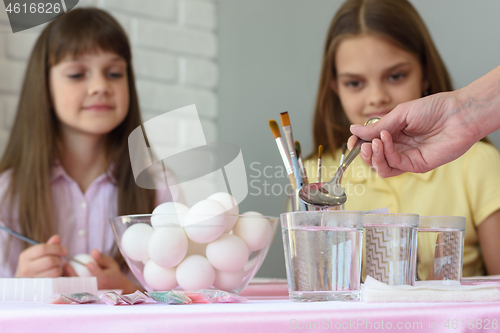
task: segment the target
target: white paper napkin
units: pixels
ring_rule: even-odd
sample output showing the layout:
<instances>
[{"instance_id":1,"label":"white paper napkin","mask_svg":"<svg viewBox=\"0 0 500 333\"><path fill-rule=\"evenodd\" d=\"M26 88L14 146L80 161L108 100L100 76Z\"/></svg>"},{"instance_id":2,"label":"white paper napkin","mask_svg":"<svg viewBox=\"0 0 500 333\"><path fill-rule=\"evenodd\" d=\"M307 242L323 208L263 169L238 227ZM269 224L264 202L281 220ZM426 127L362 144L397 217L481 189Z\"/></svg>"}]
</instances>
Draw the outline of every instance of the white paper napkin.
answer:
<instances>
[{"instance_id":1,"label":"white paper napkin","mask_svg":"<svg viewBox=\"0 0 500 333\"><path fill-rule=\"evenodd\" d=\"M391 286L381 282L369 276L368 275L362 287L362 294L361 299L365 302L377 302L381 303L388 302L479 302L500 301L500 284L476 285L436 285L432 284L428 285L414 286L405 285L401 286Z\"/></svg>"}]
</instances>

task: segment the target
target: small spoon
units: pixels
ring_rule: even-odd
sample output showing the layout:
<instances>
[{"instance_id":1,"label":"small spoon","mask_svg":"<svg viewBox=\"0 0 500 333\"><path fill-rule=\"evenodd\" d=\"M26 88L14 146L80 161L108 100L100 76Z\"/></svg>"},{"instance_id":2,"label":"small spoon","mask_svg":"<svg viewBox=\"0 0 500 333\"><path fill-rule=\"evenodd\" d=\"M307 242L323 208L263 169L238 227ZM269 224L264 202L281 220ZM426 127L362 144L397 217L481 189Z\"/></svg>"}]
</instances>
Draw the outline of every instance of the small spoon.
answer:
<instances>
[{"instance_id":1,"label":"small spoon","mask_svg":"<svg viewBox=\"0 0 500 333\"><path fill-rule=\"evenodd\" d=\"M353 148L339 167L332 179L327 182L313 183L303 186L299 192L300 199L305 203L309 205L324 207L335 206L339 206L343 204L348 200L344 190L340 184L343 174L352 161L357 157L361 150L361 144L368 142L358 138L358 140ZM375 117L369 119L364 125L368 125L378 121L381 117Z\"/></svg>"}]
</instances>

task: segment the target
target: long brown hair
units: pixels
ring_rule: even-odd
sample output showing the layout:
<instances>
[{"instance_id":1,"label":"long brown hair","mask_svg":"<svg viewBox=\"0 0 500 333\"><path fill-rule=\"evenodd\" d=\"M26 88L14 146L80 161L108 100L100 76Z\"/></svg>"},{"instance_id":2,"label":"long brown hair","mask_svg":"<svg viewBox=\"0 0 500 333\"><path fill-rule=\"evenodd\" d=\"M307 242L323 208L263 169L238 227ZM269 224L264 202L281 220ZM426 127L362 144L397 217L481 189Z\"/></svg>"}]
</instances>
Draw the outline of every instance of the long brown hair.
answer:
<instances>
[{"instance_id":1,"label":"long brown hair","mask_svg":"<svg viewBox=\"0 0 500 333\"><path fill-rule=\"evenodd\" d=\"M315 148L322 144L324 149L332 154L347 141L350 135L349 127L350 123L342 107L339 97L331 88L331 81L336 78L335 56L338 45L345 38L361 34L372 34L385 38L397 46L413 54L419 59L423 69L423 73L429 84L428 94L453 90L450 77L444 64L423 21L413 6L406 0L347 0L339 9L331 22L326 39L323 56L320 79L313 120L313 134Z\"/></svg>"},{"instance_id":2,"label":"long brown hair","mask_svg":"<svg viewBox=\"0 0 500 333\"><path fill-rule=\"evenodd\" d=\"M53 222L51 183L51 170L59 156L60 133L49 90L49 69L67 56L77 56L101 50L114 53L124 58L127 64L128 86L130 103L127 115L120 125L107 134L106 152L109 163L114 166L112 172L118 188L118 211L120 215L130 214L151 213L154 208L155 191L141 188L135 184L128 152L127 138L130 132L142 124L134 79L131 50L129 41L123 29L115 19L105 11L94 8L72 10L51 22L43 31L36 42L29 60L17 109L17 113L5 153L0 163L0 173L11 171L11 182L4 198L4 207L17 207L20 231L27 236L43 243L57 230ZM12 219L13 212L7 215Z\"/></svg>"}]
</instances>

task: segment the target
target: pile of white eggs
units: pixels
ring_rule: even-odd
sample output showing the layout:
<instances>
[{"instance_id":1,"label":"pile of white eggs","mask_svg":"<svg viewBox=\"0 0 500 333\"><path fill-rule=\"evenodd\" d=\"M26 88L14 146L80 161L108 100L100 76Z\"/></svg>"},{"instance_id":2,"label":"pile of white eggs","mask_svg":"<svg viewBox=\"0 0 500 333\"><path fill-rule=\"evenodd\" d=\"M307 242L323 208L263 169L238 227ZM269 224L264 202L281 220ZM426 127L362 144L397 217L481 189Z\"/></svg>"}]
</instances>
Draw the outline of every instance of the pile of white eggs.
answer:
<instances>
[{"instance_id":1,"label":"pile of white eggs","mask_svg":"<svg viewBox=\"0 0 500 333\"><path fill-rule=\"evenodd\" d=\"M239 209L236 201L230 194L221 192L212 195L189 208L183 204L171 202L164 203L156 207L151 218L151 225L144 223L136 223L127 228L122 237L121 244L126 256L130 259L144 263L143 275L146 284L155 290L170 290L179 286L185 290L196 290L214 287L218 289L229 291L241 285L245 273L248 269L249 253L260 250L268 244L272 235L272 228L268 219L258 212L247 212L239 216Z\"/></svg>"}]
</instances>

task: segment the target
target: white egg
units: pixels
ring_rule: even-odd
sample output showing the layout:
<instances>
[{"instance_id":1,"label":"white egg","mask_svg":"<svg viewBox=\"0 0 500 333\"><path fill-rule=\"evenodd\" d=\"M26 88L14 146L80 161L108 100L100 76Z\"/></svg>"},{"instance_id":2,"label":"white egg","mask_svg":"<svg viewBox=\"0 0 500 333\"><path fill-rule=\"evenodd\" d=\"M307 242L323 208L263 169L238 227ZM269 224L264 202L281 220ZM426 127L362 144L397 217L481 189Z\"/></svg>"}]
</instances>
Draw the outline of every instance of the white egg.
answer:
<instances>
[{"instance_id":1,"label":"white egg","mask_svg":"<svg viewBox=\"0 0 500 333\"><path fill-rule=\"evenodd\" d=\"M223 205L216 201L207 199L199 202L192 206L192 208L187 213L184 221L185 231L188 237L195 242L200 243L207 243L216 239L223 234L227 225L227 220L226 211Z\"/></svg>"},{"instance_id":2,"label":"white egg","mask_svg":"<svg viewBox=\"0 0 500 333\"><path fill-rule=\"evenodd\" d=\"M255 212L246 212L243 216L239 218L236 224L233 229L233 234L241 238L246 244L250 252L262 249L268 244L272 235L272 228L270 222L259 213L255 214Z\"/></svg>"},{"instance_id":3,"label":"white egg","mask_svg":"<svg viewBox=\"0 0 500 333\"><path fill-rule=\"evenodd\" d=\"M158 226L166 224L174 224L179 226L183 226L183 222L185 217L185 214L189 211L189 207L177 202L166 202L161 204L154 209L152 213L151 222L152 226L156 229Z\"/></svg>"},{"instance_id":4,"label":"white egg","mask_svg":"<svg viewBox=\"0 0 500 333\"><path fill-rule=\"evenodd\" d=\"M183 260L186 255L188 246L188 240L183 229L181 227L170 225L165 225L157 228L152 234L149 242L148 251L151 260L161 267L168 268L176 266Z\"/></svg>"},{"instance_id":5,"label":"white egg","mask_svg":"<svg viewBox=\"0 0 500 333\"><path fill-rule=\"evenodd\" d=\"M244 270L243 269L233 272L225 272L217 270L216 271L214 287L221 290L230 291L240 286L243 280L244 274Z\"/></svg>"},{"instance_id":6,"label":"white egg","mask_svg":"<svg viewBox=\"0 0 500 333\"><path fill-rule=\"evenodd\" d=\"M74 269L76 273L79 277L90 277L92 276L91 272L87 269L87 267L80 264L70 259L69 263ZM78 254L72 257L74 258L80 262L84 264L88 264L90 262L97 264L97 263L94 258L90 255L85 253L81 254Z\"/></svg>"},{"instance_id":7,"label":"white egg","mask_svg":"<svg viewBox=\"0 0 500 333\"><path fill-rule=\"evenodd\" d=\"M263 214L260 213L255 211L248 211L243 213L240 215L245 216L252 216L263 217Z\"/></svg>"},{"instance_id":8,"label":"white egg","mask_svg":"<svg viewBox=\"0 0 500 333\"><path fill-rule=\"evenodd\" d=\"M238 219L239 209L238 204L234 197L228 193L222 192L218 192L208 197L208 199L217 201L223 205L226 210L227 218L227 224L226 228L224 232L227 233L233 228Z\"/></svg>"},{"instance_id":9,"label":"white egg","mask_svg":"<svg viewBox=\"0 0 500 333\"><path fill-rule=\"evenodd\" d=\"M176 278L176 268L164 268L156 264L151 260L145 265L144 269L143 274L146 284L152 288L157 291L168 291L174 289L178 284Z\"/></svg>"},{"instance_id":10,"label":"white egg","mask_svg":"<svg viewBox=\"0 0 500 333\"><path fill-rule=\"evenodd\" d=\"M185 290L192 290L207 289L211 287L215 280L215 269L213 268L205 257L198 255L192 255L185 258L184 261L179 264L176 271L176 277L180 287Z\"/></svg>"},{"instance_id":11,"label":"white egg","mask_svg":"<svg viewBox=\"0 0 500 333\"><path fill-rule=\"evenodd\" d=\"M123 234L121 241L122 247L126 255L131 259L137 261L147 261L149 257L148 250L148 243L151 236L154 230L149 224L141 223L137 223L128 227Z\"/></svg>"},{"instance_id":12,"label":"white egg","mask_svg":"<svg viewBox=\"0 0 500 333\"><path fill-rule=\"evenodd\" d=\"M206 256L211 265L216 269L227 272L234 272L243 268L248 259L249 251L244 241L235 235L225 234L216 240L208 244L206 250Z\"/></svg>"},{"instance_id":13,"label":"white egg","mask_svg":"<svg viewBox=\"0 0 500 333\"><path fill-rule=\"evenodd\" d=\"M206 256L206 249L207 245L206 243L204 244L193 242L192 240L188 239L188 248L186 256L197 254L198 255Z\"/></svg>"}]
</instances>

